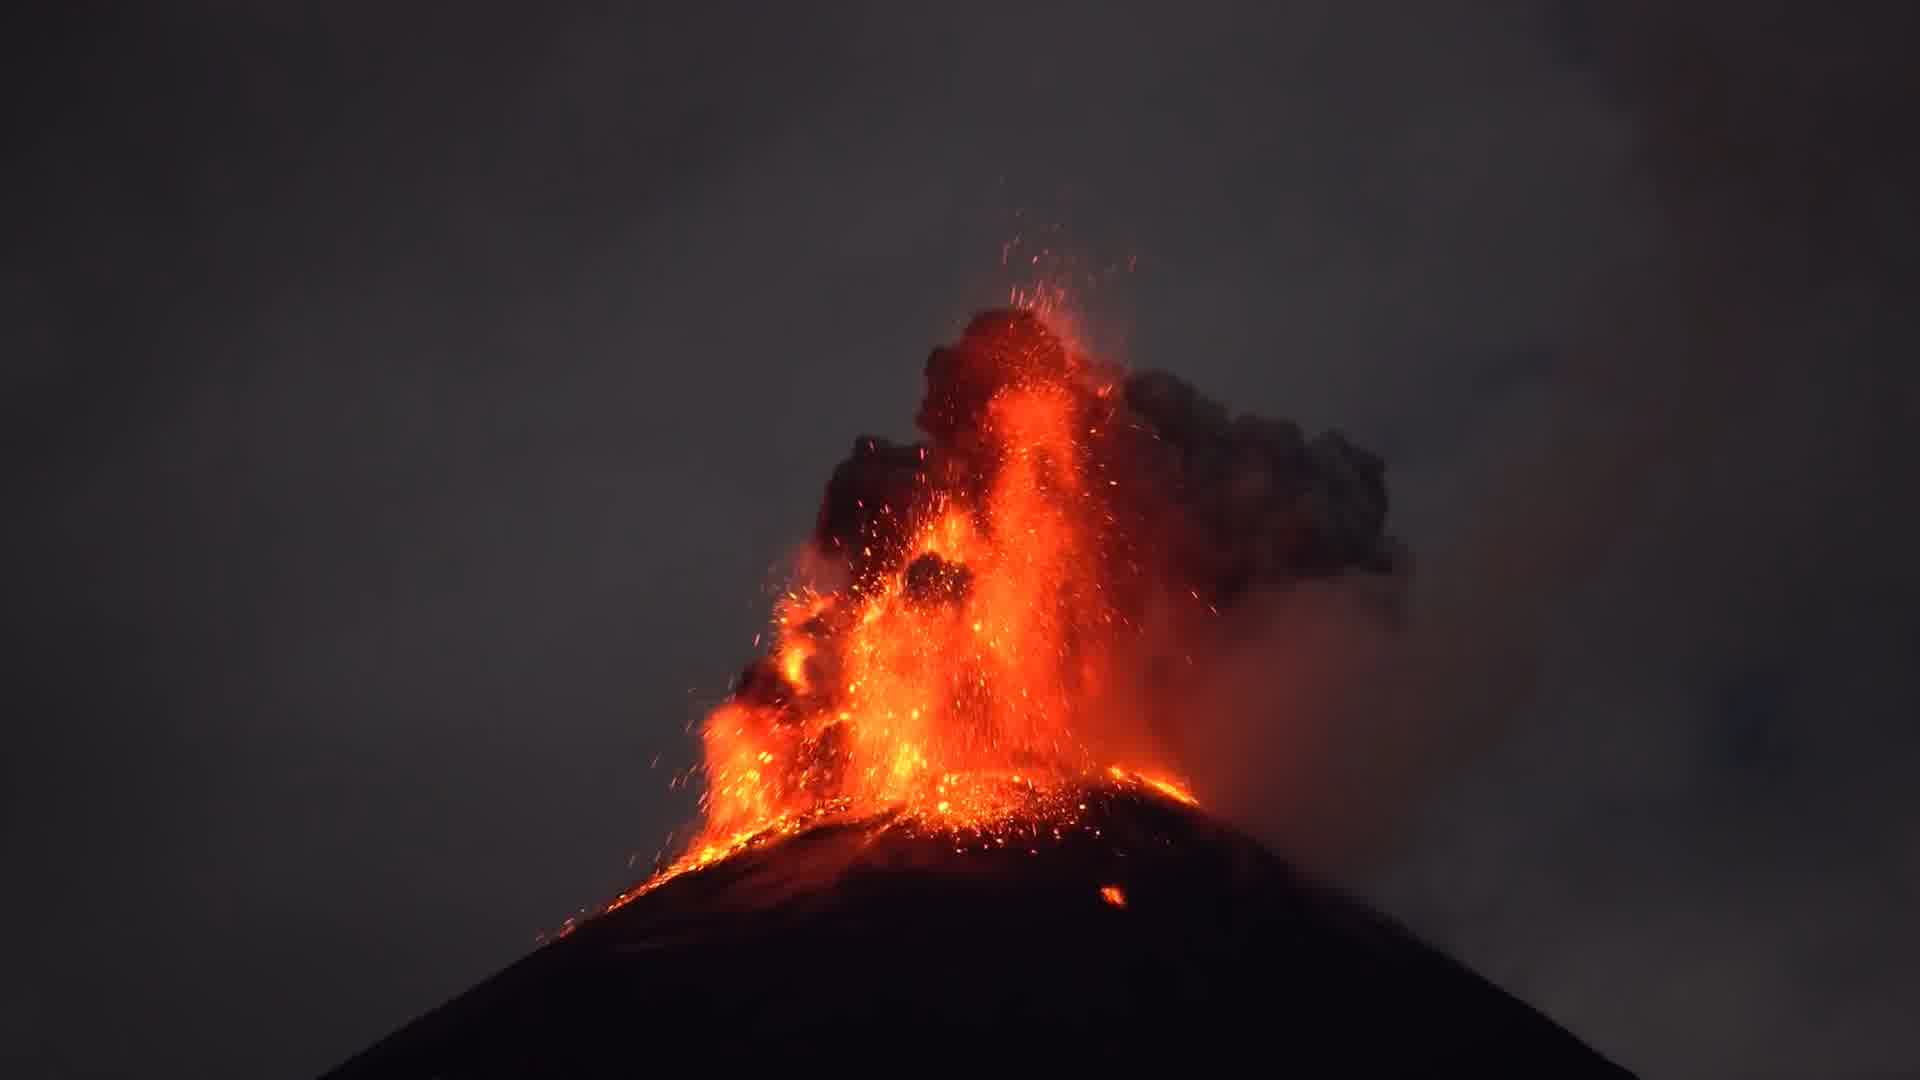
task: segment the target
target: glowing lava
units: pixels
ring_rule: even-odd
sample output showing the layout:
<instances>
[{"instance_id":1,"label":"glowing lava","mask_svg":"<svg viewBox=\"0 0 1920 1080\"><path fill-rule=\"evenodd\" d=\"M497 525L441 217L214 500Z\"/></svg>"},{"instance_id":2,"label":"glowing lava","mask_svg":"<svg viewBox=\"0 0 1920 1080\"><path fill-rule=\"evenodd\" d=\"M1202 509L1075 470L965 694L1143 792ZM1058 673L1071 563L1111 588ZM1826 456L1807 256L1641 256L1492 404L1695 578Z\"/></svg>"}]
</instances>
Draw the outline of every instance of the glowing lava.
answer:
<instances>
[{"instance_id":1,"label":"glowing lava","mask_svg":"<svg viewBox=\"0 0 1920 1080\"><path fill-rule=\"evenodd\" d=\"M1113 744L1099 730L1113 708L1132 620L1124 594L1114 492L1101 455L1103 428L1116 422L1115 369L1091 360L1032 312L1006 312L976 320L961 345L935 354L919 425L933 438L925 445L899 448L866 439L848 467L848 483L883 474L897 482L878 493L831 488L813 548L830 566L832 584L795 586L776 604L770 648L702 727L705 787L699 833L680 858L614 906L674 875L712 863L763 838L789 834L827 818L879 816L914 827L984 837L1010 832L1026 836L1073 825L1091 787L1145 788L1190 805L1194 796L1170 780L1098 759Z\"/></svg>"}]
</instances>

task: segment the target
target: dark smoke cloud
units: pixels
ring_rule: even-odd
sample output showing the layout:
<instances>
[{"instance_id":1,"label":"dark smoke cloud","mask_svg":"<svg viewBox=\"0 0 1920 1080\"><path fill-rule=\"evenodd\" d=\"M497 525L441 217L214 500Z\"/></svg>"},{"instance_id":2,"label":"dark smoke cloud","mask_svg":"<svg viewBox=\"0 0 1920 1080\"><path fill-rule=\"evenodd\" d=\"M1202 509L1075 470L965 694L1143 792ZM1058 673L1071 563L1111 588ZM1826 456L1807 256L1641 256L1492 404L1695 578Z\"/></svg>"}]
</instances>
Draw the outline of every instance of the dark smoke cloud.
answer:
<instances>
[{"instance_id":1,"label":"dark smoke cloud","mask_svg":"<svg viewBox=\"0 0 1920 1080\"><path fill-rule=\"evenodd\" d=\"M1129 537L1129 556L1155 564L1146 574L1178 589L1203 589L1207 599L1228 602L1248 588L1357 569L1386 574L1394 569L1394 544L1386 535L1387 501L1384 461L1332 430L1307 441L1293 422L1231 412L1170 372L1151 370L1130 373L1084 357L1069 358L1070 346L1032 312L987 311L971 318L957 343L934 349L926 364L927 385L917 422L929 441L899 446L876 436L860 436L851 456L834 469L813 539L823 552L847 559L856 579L875 561L895 571L917 515L948 482L978 489L992 465L977 459L987 404L1002 388L1035 378L1079 386L1084 427L1105 433L1088 441L1089 469L1114 485L1098 495L1121 520L1145 533Z\"/></svg>"}]
</instances>

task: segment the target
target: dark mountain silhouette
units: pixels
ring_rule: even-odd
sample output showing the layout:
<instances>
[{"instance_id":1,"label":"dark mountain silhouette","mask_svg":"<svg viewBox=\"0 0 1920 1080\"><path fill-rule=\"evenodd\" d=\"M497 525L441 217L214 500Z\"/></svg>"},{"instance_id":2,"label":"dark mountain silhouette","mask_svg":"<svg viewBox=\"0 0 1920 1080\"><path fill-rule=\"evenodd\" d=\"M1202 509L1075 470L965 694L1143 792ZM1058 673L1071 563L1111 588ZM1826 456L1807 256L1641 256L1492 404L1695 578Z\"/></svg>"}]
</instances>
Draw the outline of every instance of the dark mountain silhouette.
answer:
<instances>
[{"instance_id":1,"label":"dark mountain silhouette","mask_svg":"<svg viewBox=\"0 0 1920 1080\"><path fill-rule=\"evenodd\" d=\"M1132 790L1090 790L1085 815L1072 827L959 839L888 819L822 826L672 880L544 947L376 1044L329 1074L333 1078L632 1077L699 1061L702 1067L760 1065L844 1073L1168 1067L1295 1076L1512 1076L1564 1078L1629 1076L1543 1016L1352 899L1307 879L1242 835L1181 804Z\"/></svg>"}]
</instances>

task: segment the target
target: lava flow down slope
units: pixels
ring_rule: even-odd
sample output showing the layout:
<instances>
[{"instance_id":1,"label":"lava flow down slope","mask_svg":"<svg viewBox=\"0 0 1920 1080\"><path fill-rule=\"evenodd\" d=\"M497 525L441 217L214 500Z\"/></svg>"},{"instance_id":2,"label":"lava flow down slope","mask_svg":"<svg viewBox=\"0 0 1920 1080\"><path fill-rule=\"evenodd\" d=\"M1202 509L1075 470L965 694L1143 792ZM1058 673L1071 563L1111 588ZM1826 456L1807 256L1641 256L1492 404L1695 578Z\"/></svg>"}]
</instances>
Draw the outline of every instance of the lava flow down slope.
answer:
<instances>
[{"instance_id":1,"label":"lava flow down slope","mask_svg":"<svg viewBox=\"0 0 1920 1080\"><path fill-rule=\"evenodd\" d=\"M1257 1063L1308 1075L1626 1075L1541 1015L1339 892L1316 883L1204 811L1179 770L1183 704L1207 667L1193 662L1233 612L1308 580L1351 578L1398 587L1408 561L1387 534L1383 463L1334 432L1308 440L1289 422L1234 416L1167 374L1127 371L1091 356L1049 316L1014 308L983 313L928 360L917 444L863 436L835 472L759 655L702 725L701 822L653 874L521 961L371 1047L335 1071L334 1077L617 1076L687 1055L711 1063L793 1063L869 1072L956 1066Z\"/></svg>"}]
</instances>

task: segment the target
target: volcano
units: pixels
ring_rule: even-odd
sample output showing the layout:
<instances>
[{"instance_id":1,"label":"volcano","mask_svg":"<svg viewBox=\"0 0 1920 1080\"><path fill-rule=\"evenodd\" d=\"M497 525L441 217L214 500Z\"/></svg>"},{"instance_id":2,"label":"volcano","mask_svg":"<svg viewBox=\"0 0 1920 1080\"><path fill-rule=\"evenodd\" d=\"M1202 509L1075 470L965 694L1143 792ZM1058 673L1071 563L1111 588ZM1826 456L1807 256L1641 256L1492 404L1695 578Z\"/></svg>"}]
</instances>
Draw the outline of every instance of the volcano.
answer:
<instances>
[{"instance_id":1,"label":"volcano","mask_svg":"<svg viewBox=\"0 0 1920 1080\"><path fill-rule=\"evenodd\" d=\"M915 444L862 435L831 475L813 533L754 658L701 727L701 818L682 852L562 937L340 1067L340 1079L628 1076L658 1063L809 1065L838 1072L1252 1065L1310 1075L1624 1076L1545 1018L1341 893L1314 882L1204 812L1177 776L1188 725L1219 720L1192 704L1243 617L1259 617L1307 581L1396 590L1406 579L1406 556L1386 531L1384 461L1332 430L1309 439L1292 422L1232 413L1174 376L1099 359L1043 311L984 311L928 358Z\"/></svg>"},{"instance_id":2,"label":"volcano","mask_svg":"<svg viewBox=\"0 0 1920 1080\"><path fill-rule=\"evenodd\" d=\"M1351 898L1304 876L1242 834L1146 786L1113 782L1086 790L1085 811L1071 824L996 835L924 831L896 815L820 825L672 879L560 938L378 1043L329 1074L334 1079L632 1076L664 1064L816 1066L834 1073L1156 1066L1330 1076L1514 1076L1568 1078L1629 1076L1551 1021Z\"/></svg>"}]
</instances>

